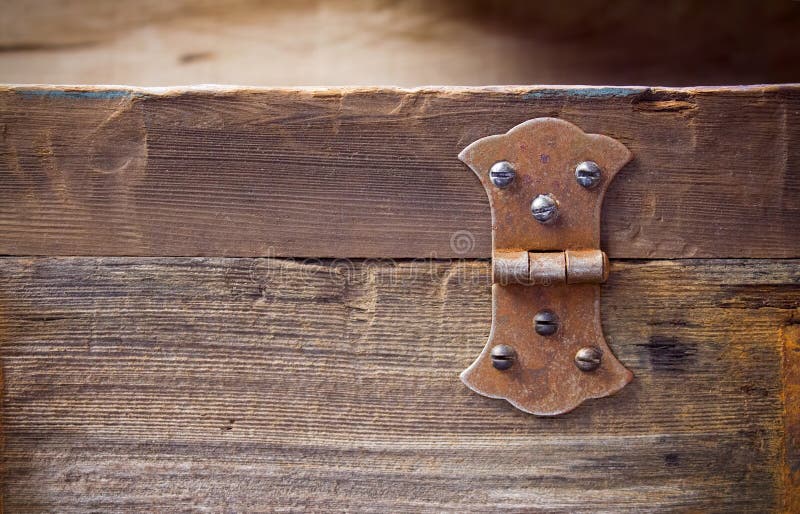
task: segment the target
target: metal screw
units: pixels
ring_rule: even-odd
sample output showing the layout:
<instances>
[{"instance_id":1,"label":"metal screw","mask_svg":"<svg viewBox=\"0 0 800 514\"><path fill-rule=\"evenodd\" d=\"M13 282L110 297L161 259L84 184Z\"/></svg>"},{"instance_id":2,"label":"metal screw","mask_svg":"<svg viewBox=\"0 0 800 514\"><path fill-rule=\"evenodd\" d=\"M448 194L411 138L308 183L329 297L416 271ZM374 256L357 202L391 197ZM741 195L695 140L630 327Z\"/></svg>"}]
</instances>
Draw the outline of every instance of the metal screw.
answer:
<instances>
[{"instance_id":1,"label":"metal screw","mask_svg":"<svg viewBox=\"0 0 800 514\"><path fill-rule=\"evenodd\" d=\"M550 223L555 220L558 215L558 208L557 201L549 194L540 194L533 199L531 206L531 212L536 220L543 224Z\"/></svg>"},{"instance_id":2,"label":"metal screw","mask_svg":"<svg viewBox=\"0 0 800 514\"><path fill-rule=\"evenodd\" d=\"M547 310L543 310L534 315L534 325L536 333L543 336L548 336L554 334L558 328L558 317L551 311Z\"/></svg>"},{"instance_id":3,"label":"metal screw","mask_svg":"<svg viewBox=\"0 0 800 514\"><path fill-rule=\"evenodd\" d=\"M575 172L575 176L578 184L585 188L590 189L598 185L601 179L602 172L599 166L594 161L584 161L577 165Z\"/></svg>"},{"instance_id":4,"label":"metal screw","mask_svg":"<svg viewBox=\"0 0 800 514\"><path fill-rule=\"evenodd\" d=\"M491 351L491 355L493 366L499 370L507 370L512 366L516 356L516 352L512 347L505 345L497 345Z\"/></svg>"},{"instance_id":5,"label":"metal screw","mask_svg":"<svg viewBox=\"0 0 800 514\"><path fill-rule=\"evenodd\" d=\"M575 358L575 364L580 370L588 372L593 371L599 368L601 363L601 359L603 354L602 350L596 347L584 347L577 352Z\"/></svg>"},{"instance_id":6,"label":"metal screw","mask_svg":"<svg viewBox=\"0 0 800 514\"><path fill-rule=\"evenodd\" d=\"M492 165L489 172L489 176L492 183L499 188L506 188L514 181L516 173L514 167L507 161L499 161Z\"/></svg>"}]
</instances>

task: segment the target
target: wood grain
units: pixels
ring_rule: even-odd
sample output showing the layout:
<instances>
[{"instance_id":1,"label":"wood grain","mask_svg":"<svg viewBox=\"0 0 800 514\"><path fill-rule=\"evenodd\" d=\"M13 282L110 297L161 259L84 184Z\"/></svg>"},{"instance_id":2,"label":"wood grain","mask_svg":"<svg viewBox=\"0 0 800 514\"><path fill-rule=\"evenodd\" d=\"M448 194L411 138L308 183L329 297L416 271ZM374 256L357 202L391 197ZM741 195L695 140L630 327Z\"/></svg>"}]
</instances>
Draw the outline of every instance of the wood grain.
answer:
<instances>
[{"instance_id":1,"label":"wood grain","mask_svg":"<svg viewBox=\"0 0 800 514\"><path fill-rule=\"evenodd\" d=\"M457 378L483 346L490 324L489 264L484 261L296 261L273 259L177 258L5 258L0 259L0 359L4 381L2 413L5 508L10 511L340 510L484 511L497 509L614 512L634 510L775 511L781 507L784 437L781 383L782 327L790 322L800 299L800 260L716 260L615 262L601 302L606 340L623 363L635 373L635 381L614 397L590 402L562 418L535 418L468 391Z\"/></svg>"},{"instance_id":2,"label":"wood grain","mask_svg":"<svg viewBox=\"0 0 800 514\"><path fill-rule=\"evenodd\" d=\"M789 512L800 512L800 326L797 316L793 316L787 323L782 332L783 346L783 393L785 428L785 450L783 471L784 475L784 511Z\"/></svg>"},{"instance_id":3,"label":"wood grain","mask_svg":"<svg viewBox=\"0 0 800 514\"><path fill-rule=\"evenodd\" d=\"M287 90L224 88L156 90L16 87L0 91L0 121L3 131L0 165L0 253L5 255L420 257L488 257L490 253L490 216L487 199L475 176L455 157L464 146L481 137L502 132L527 119L543 116L562 117L589 132L605 133L629 146L635 159L620 173L607 194L603 217L603 248L614 258L745 257L800 257L800 203L800 147L791 143L800 137L800 86L706 89L586 88ZM462 252L451 243L460 233L470 240Z\"/></svg>"}]
</instances>

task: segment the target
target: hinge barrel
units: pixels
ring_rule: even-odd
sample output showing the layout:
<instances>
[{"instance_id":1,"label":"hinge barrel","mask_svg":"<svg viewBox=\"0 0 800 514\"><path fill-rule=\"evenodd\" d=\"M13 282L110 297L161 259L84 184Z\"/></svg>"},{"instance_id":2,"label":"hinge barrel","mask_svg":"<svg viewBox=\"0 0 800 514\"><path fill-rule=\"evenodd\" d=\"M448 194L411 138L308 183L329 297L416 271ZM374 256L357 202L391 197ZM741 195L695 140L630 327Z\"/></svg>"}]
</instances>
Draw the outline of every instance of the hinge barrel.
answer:
<instances>
[{"instance_id":1,"label":"hinge barrel","mask_svg":"<svg viewBox=\"0 0 800 514\"><path fill-rule=\"evenodd\" d=\"M532 286L536 285L545 286L561 284L568 284L603 283L607 279L609 268L608 260L606 254L600 250L569 250L561 252L503 251L496 251L493 260L493 282L503 285L516 284Z\"/></svg>"}]
</instances>

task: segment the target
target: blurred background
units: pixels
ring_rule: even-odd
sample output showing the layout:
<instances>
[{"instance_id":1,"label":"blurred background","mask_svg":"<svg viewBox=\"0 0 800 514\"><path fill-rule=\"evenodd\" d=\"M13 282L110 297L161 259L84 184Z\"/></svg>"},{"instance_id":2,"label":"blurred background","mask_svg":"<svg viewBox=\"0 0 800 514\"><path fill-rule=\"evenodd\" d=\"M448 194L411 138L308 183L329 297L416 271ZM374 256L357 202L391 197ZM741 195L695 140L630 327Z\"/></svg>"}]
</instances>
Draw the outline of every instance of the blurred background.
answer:
<instances>
[{"instance_id":1,"label":"blurred background","mask_svg":"<svg viewBox=\"0 0 800 514\"><path fill-rule=\"evenodd\" d=\"M705 85L800 82L800 0L709 1L671 0L658 1L370 0L144 0L123 2L94 0L3 0L0 12L0 83L115 84L158 86L211 83L266 86L568 84Z\"/></svg>"}]
</instances>

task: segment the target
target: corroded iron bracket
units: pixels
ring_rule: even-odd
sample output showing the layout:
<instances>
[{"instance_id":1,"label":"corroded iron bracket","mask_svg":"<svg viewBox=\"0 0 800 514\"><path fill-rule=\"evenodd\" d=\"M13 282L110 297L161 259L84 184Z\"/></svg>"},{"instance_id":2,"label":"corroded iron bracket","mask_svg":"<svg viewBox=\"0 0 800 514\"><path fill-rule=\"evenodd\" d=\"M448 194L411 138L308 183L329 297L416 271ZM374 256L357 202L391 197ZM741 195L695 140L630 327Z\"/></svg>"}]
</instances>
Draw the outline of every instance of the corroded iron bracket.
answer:
<instances>
[{"instance_id":1,"label":"corroded iron bracket","mask_svg":"<svg viewBox=\"0 0 800 514\"><path fill-rule=\"evenodd\" d=\"M606 280L609 266L605 255L600 249L600 215L603 196L613 177L632 157L628 149L618 141L606 136L586 133L570 123L554 118L538 118L522 123L503 134L486 137L471 143L458 156L475 172L488 193L492 215L493 255L493 296L492 327L487 344L475 362L461 374L462 381L475 392L489 397L505 399L521 410L538 415L557 415L570 411L587 399L608 396L618 391L631 381L633 375L613 355L603 337L599 314L600 283Z\"/></svg>"}]
</instances>

